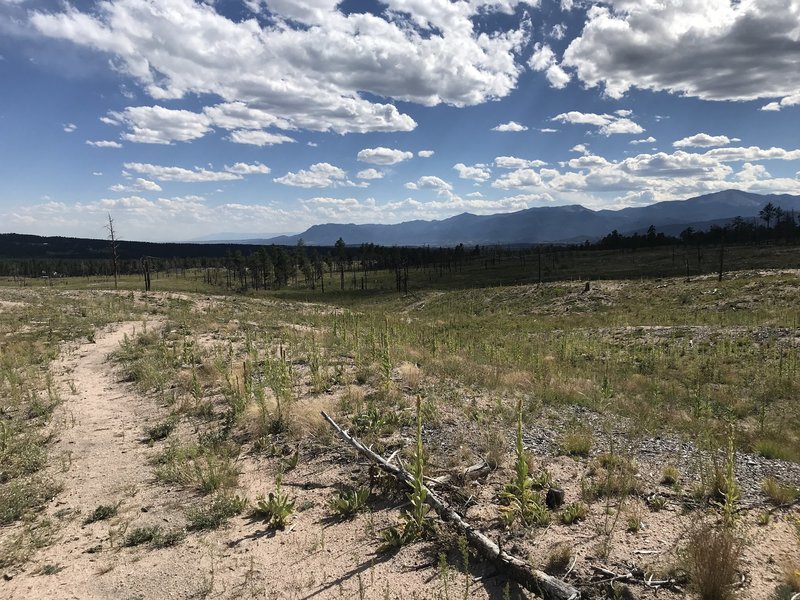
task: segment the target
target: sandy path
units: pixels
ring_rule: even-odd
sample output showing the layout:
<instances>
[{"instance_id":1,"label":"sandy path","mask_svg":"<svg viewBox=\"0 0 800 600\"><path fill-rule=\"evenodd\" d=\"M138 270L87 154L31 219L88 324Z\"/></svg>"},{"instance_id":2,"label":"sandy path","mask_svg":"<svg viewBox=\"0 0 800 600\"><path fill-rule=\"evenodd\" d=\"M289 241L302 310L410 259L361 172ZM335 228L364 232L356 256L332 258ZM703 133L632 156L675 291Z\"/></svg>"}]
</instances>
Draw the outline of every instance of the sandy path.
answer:
<instances>
[{"instance_id":1,"label":"sandy path","mask_svg":"<svg viewBox=\"0 0 800 600\"><path fill-rule=\"evenodd\" d=\"M126 334L130 336L143 327L141 323L129 322L97 332L96 343L86 343L63 355L52 367L64 401L55 421L63 421L58 440L51 451L51 462L55 477L63 482L64 488L47 511L49 517L60 524L59 541L39 553L27 571L0 586L0 595L6 598L76 598L109 597L97 589L98 575L115 564L108 555L110 527L118 528L151 501L146 484L152 481L152 470L147 461L152 451L141 440L145 422L153 419L154 406L131 392L130 385L117 381L107 356L116 349ZM113 505L121 502L120 515L115 520L84 525L84 520L99 505ZM35 575L35 571L45 565L53 565L63 569L52 575Z\"/></svg>"}]
</instances>

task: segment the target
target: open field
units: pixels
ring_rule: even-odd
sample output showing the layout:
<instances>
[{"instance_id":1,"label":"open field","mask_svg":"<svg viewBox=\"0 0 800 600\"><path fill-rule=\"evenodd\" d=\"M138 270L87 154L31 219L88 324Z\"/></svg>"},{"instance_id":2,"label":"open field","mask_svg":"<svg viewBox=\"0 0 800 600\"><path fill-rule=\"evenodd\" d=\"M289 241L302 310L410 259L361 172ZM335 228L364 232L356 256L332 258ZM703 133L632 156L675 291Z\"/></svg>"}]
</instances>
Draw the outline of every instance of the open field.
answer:
<instances>
[{"instance_id":1,"label":"open field","mask_svg":"<svg viewBox=\"0 0 800 600\"><path fill-rule=\"evenodd\" d=\"M538 284L530 264L472 265L451 273L411 272L410 295L392 293L391 273L373 274L365 289L338 290L339 274L326 276L326 293L289 287L279 292L224 294L194 276L153 279L153 292L144 295L136 278L123 279L120 292L109 290L109 280L32 280L23 288L5 280L0 288L0 385L2 393L0 519L0 593L3 597L148 598L510 598L530 596L473 554L430 512L414 537L397 541L416 506L396 484L380 475L339 440L318 413L324 409L374 450L411 468L417 464L415 421L419 411L425 476L450 479L431 485L474 525L515 555L570 582L587 598L685 597L722 577L718 598L790 598L800 590L800 391L798 319L800 280L794 249L788 249L768 268L736 271L718 282L710 256L703 275L643 279L632 272L631 256L619 252L602 274L597 256L561 255L561 280ZM564 490L564 506L545 509L543 496L551 488ZM463 476L467 466L488 464L477 479ZM651 259L672 261L662 250ZM522 449L515 447L519 421Z\"/></svg>"}]
</instances>

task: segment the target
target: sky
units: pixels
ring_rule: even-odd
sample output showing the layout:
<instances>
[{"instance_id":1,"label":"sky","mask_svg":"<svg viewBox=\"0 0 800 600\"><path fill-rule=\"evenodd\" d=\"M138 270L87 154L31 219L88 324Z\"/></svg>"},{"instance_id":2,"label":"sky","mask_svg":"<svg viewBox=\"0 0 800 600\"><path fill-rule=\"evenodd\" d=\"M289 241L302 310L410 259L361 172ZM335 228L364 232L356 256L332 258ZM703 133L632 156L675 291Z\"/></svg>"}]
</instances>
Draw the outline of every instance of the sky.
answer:
<instances>
[{"instance_id":1,"label":"sky","mask_svg":"<svg viewBox=\"0 0 800 600\"><path fill-rule=\"evenodd\" d=\"M393 223L417 219L440 219L465 212L487 214L578 203L593 209L639 206L732 188L761 193L800 193L800 0L541 0L535 3L512 0L205 0L123 0L87 1L0 0L0 231L103 238L109 214L121 239L163 241L300 232L317 223Z\"/></svg>"}]
</instances>

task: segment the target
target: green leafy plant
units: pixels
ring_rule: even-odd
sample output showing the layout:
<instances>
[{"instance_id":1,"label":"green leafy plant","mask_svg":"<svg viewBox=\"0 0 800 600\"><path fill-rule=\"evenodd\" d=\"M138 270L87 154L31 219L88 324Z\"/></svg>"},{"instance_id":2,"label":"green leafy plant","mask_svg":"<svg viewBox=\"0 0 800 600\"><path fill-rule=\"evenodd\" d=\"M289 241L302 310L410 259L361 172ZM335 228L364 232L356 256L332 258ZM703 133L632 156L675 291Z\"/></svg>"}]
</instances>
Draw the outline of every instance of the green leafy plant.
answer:
<instances>
[{"instance_id":1,"label":"green leafy plant","mask_svg":"<svg viewBox=\"0 0 800 600\"><path fill-rule=\"evenodd\" d=\"M281 490L281 477L279 476L276 481L276 491L270 492L266 498L262 497L258 499L254 508L253 515L258 518L263 520L269 528L278 529L284 529L289 519L294 511L295 501Z\"/></svg>"},{"instance_id":2,"label":"green leafy plant","mask_svg":"<svg viewBox=\"0 0 800 600\"><path fill-rule=\"evenodd\" d=\"M514 467L515 475L513 481L505 485L500 500L505 504L501 508L502 519L508 527L518 522L525 526L542 526L549 523L550 515L543 503L538 493L533 490L533 483L529 475L529 469L527 457L524 450L522 432L522 402L520 399L517 404L517 427L515 448L516 452L516 458Z\"/></svg>"},{"instance_id":3,"label":"green leafy plant","mask_svg":"<svg viewBox=\"0 0 800 600\"><path fill-rule=\"evenodd\" d=\"M587 515L587 507L581 503L574 503L565 507L562 512L560 518L562 523L566 525L571 525L585 519Z\"/></svg>"},{"instance_id":4,"label":"green leafy plant","mask_svg":"<svg viewBox=\"0 0 800 600\"><path fill-rule=\"evenodd\" d=\"M408 483L412 490L408 497L410 508L404 512L403 517L404 523L402 527L392 526L383 532L384 548L395 548L417 540L426 533L428 507L426 503L427 489L424 484L424 454L422 440L422 426L421 397L416 398L416 445L415 452L411 466L411 479Z\"/></svg>"},{"instance_id":5,"label":"green leafy plant","mask_svg":"<svg viewBox=\"0 0 800 600\"><path fill-rule=\"evenodd\" d=\"M370 491L368 487L362 486L354 489L339 490L329 501L329 505L332 511L341 518L351 518L366 508L366 504Z\"/></svg>"}]
</instances>

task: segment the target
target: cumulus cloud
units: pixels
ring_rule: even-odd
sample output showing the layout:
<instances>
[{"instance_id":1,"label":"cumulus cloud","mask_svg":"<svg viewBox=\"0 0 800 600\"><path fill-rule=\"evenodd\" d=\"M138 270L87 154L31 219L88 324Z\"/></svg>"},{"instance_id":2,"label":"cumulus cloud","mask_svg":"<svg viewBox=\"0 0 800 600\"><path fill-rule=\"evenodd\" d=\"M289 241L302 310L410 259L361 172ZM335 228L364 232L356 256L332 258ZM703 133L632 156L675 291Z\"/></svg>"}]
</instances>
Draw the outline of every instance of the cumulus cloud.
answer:
<instances>
[{"instance_id":1,"label":"cumulus cloud","mask_svg":"<svg viewBox=\"0 0 800 600\"><path fill-rule=\"evenodd\" d=\"M763 165L757 164L753 164L749 162L745 162L742 166L740 171L734 176L740 181L749 182L763 179L767 179L772 177Z\"/></svg>"},{"instance_id":2,"label":"cumulus cloud","mask_svg":"<svg viewBox=\"0 0 800 600\"><path fill-rule=\"evenodd\" d=\"M261 147L295 142L293 138L282 134L278 134L259 130L237 130L230 133L229 140L235 143L253 145Z\"/></svg>"},{"instance_id":3,"label":"cumulus cloud","mask_svg":"<svg viewBox=\"0 0 800 600\"><path fill-rule=\"evenodd\" d=\"M132 184L124 185L126 184L117 184L110 187L109 190L116 192L124 192L128 193L137 192L158 192L162 191L161 186L154 182L143 178L136 178Z\"/></svg>"},{"instance_id":4,"label":"cumulus cloud","mask_svg":"<svg viewBox=\"0 0 800 600\"><path fill-rule=\"evenodd\" d=\"M724 146L730 144L732 139L724 135L719 135L715 136L704 133L703 132L674 141L672 145L677 148L692 147L711 147Z\"/></svg>"},{"instance_id":5,"label":"cumulus cloud","mask_svg":"<svg viewBox=\"0 0 800 600\"><path fill-rule=\"evenodd\" d=\"M373 168L369 168L364 170L359 171L356 176L360 179L371 180L380 179L384 177L384 173L376 169Z\"/></svg>"},{"instance_id":6,"label":"cumulus cloud","mask_svg":"<svg viewBox=\"0 0 800 600\"><path fill-rule=\"evenodd\" d=\"M751 0L744 2L689 0L674 2L612 0L604 5L596 5L588 10L586 23L580 36L572 41L564 53L561 65L573 69L587 87L602 86L608 97L619 98L632 87L657 91L663 91L710 100L747 100L790 97L800 92L800 71L797 67L797 45L800 4L795 0Z\"/></svg>"},{"instance_id":7,"label":"cumulus cloud","mask_svg":"<svg viewBox=\"0 0 800 600\"><path fill-rule=\"evenodd\" d=\"M358 161L381 165L393 165L413 158L414 154L411 152L383 147L377 147L375 148L365 148L358 152L357 157Z\"/></svg>"},{"instance_id":8,"label":"cumulus cloud","mask_svg":"<svg viewBox=\"0 0 800 600\"><path fill-rule=\"evenodd\" d=\"M653 143L657 141L653 136L651 136L642 139L632 140L628 143L635 145L642 144L646 144Z\"/></svg>"},{"instance_id":9,"label":"cumulus cloud","mask_svg":"<svg viewBox=\"0 0 800 600\"><path fill-rule=\"evenodd\" d=\"M450 198L454 197L452 190L453 188L451 184L436 176L423 176L414 182L407 182L404 186L408 189L414 190L431 189L436 191L438 195Z\"/></svg>"},{"instance_id":10,"label":"cumulus cloud","mask_svg":"<svg viewBox=\"0 0 800 600\"><path fill-rule=\"evenodd\" d=\"M103 148L113 148L118 149L123 147L119 142L106 140L100 140L96 141L86 140L86 144L94 147Z\"/></svg>"},{"instance_id":11,"label":"cumulus cloud","mask_svg":"<svg viewBox=\"0 0 800 600\"><path fill-rule=\"evenodd\" d=\"M762 106L760 110L765 111L779 111L783 108L793 106L800 104L800 92L799 92L783 98L779 101L774 101Z\"/></svg>"},{"instance_id":12,"label":"cumulus cloud","mask_svg":"<svg viewBox=\"0 0 800 600\"><path fill-rule=\"evenodd\" d=\"M68 123L63 125L63 131L67 133L71 133L77 130L77 126L73 123Z\"/></svg>"},{"instance_id":13,"label":"cumulus cloud","mask_svg":"<svg viewBox=\"0 0 800 600\"><path fill-rule=\"evenodd\" d=\"M534 47L534 52L529 60L528 65L535 71L545 71L547 79L551 86L557 89L561 89L565 87L571 79L571 75L566 72L557 62L556 55L548 44L537 43Z\"/></svg>"},{"instance_id":14,"label":"cumulus cloud","mask_svg":"<svg viewBox=\"0 0 800 600\"><path fill-rule=\"evenodd\" d=\"M112 112L102 120L108 124L122 125L128 128L128 132L122 134L122 138L128 141L139 143L160 144L170 144L175 141L185 142L194 140L202 137L211 130L209 118L203 114L185 110L169 109L157 106L148 106L129 107L120 112Z\"/></svg>"},{"instance_id":15,"label":"cumulus cloud","mask_svg":"<svg viewBox=\"0 0 800 600\"><path fill-rule=\"evenodd\" d=\"M503 132L518 132L527 131L528 127L524 125L518 123L514 121L509 121L509 122L498 125L492 128L492 131Z\"/></svg>"},{"instance_id":16,"label":"cumulus cloud","mask_svg":"<svg viewBox=\"0 0 800 600\"><path fill-rule=\"evenodd\" d=\"M492 187L506 190L511 189L540 188L543 184L541 176L534 169L528 168L520 168L504 174L492 183Z\"/></svg>"},{"instance_id":17,"label":"cumulus cloud","mask_svg":"<svg viewBox=\"0 0 800 600\"><path fill-rule=\"evenodd\" d=\"M590 125L598 128L599 133L608 136L616 134L638 134L644 132L643 128L629 118L606 114L584 113L577 111L570 111L555 116L550 120L565 123Z\"/></svg>"},{"instance_id":18,"label":"cumulus cloud","mask_svg":"<svg viewBox=\"0 0 800 600\"><path fill-rule=\"evenodd\" d=\"M546 162L539 160L532 160L511 156L499 156L494 159L494 165L499 168L510 169L535 168L542 167L548 164Z\"/></svg>"},{"instance_id":19,"label":"cumulus cloud","mask_svg":"<svg viewBox=\"0 0 800 600\"><path fill-rule=\"evenodd\" d=\"M460 179L467 179L479 182L484 182L491 178L491 171L484 166L475 165L473 166L468 166L463 163L457 163L452 167L458 172Z\"/></svg>"},{"instance_id":20,"label":"cumulus cloud","mask_svg":"<svg viewBox=\"0 0 800 600\"><path fill-rule=\"evenodd\" d=\"M202 182L227 181L241 179L241 175L225 171L221 172L213 171L198 167L195 167L193 170L175 166L163 166L146 163L131 162L127 162L123 165L126 170L132 171L150 176L160 181L191 182Z\"/></svg>"},{"instance_id":21,"label":"cumulus cloud","mask_svg":"<svg viewBox=\"0 0 800 600\"><path fill-rule=\"evenodd\" d=\"M261 174L268 174L271 172L270 168L259 162L252 164L237 162L230 166L225 165L224 170L228 172L240 175Z\"/></svg>"},{"instance_id":22,"label":"cumulus cloud","mask_svg":"<svg viewBox=\"0 0 800 600\"><path fill-rule=\"evenodd\" d=\"M421 150L417 152L417 156L423 158L428 158L433 156L435 151L431 150Z\"/></svg>"},{"instance_id":23,"label":"cumulus cloud","mask_svg":"<svg viewBox=\"0 0 800 600\"><path fill-rule=\"evenodd\" d=\"M472 105L507 96L515 88L521 69L515 58L528 39L527 23L506 31L485 32L477 27L473 17L511 11L518 1L441 2L429 3L387 0L381 13L361 12L343 13L334 1L270 2L268 18L231 19L220 13L213 3L188 0L165 0L155 3L132 0L111 0L97 4L89 13L66 4L53 12L32 11L29 22L40 34L69 41L111 55L115 68L136 80L155 101L178 99L190 94L219 96L226 103L238 103L286 121L291 127L321 131L347 132L410 131L417 125L412 118L381 98L433 106L443 103L456 106ZM249 5L262 11L262 2L249 0Z\"/></svg>"},{"instance_id":24,"label":"cumulus cloud","mask_svg":"<svg viewBox=\"0 0 800 600\"><path fill-rule=\"evenodd\" d=\"M301 170L297 172L289 172L284 176L272 179L274 182L289 186L307 188L344 187L367 187L369 184L365 182L357 183L350 181L347 177L346 171L327 162L312 164L308 170Z\"/></svg>"}]
</instances>

